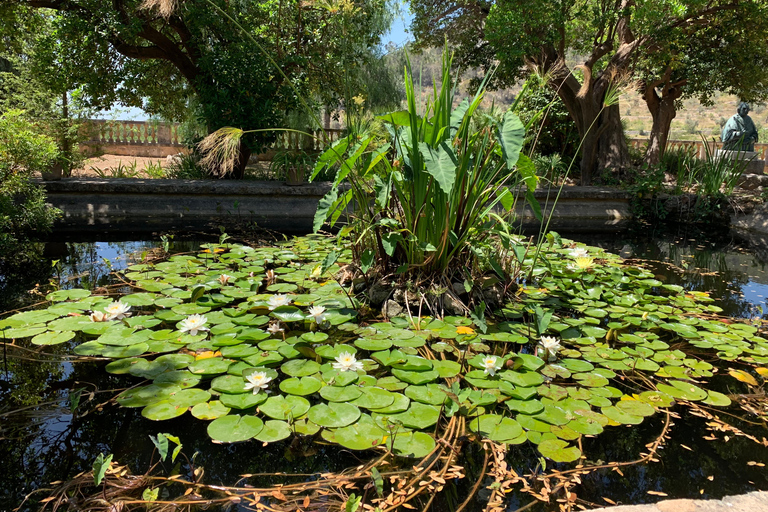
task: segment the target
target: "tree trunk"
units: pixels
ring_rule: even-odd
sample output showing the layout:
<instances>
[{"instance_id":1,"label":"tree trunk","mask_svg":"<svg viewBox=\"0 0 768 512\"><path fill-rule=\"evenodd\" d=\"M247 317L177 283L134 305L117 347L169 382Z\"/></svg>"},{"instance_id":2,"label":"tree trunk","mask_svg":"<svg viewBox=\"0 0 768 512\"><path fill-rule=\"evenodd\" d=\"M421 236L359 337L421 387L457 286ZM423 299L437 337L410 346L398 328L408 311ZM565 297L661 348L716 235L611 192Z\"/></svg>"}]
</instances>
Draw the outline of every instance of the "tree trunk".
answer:
<instances>
[{"instance_id":1,"label":"tree trunk","mask_svg":"<svg viewBox=\"0 0 768 512\"><path fill-rule=\"evenodd\" d=\"M643 96L653 121L649 141L644 160L647 165L653 166L658 164L665 152L672 120L676 117L676 101L682 94L682 86L684 82L669 84L669 78L667 74L667 81L659 91L655 88L659 83L647 85Z\"/></svg>"},{"instance_id":2,"label":"tree trunk","mask_svg":"<svg viewBox=\"0 0 768 512\"><path fill-rule=\"evenodd\" d=\"M231 178L236 179L243 179L245 170L252 152L249 146L241 140L240 144L238 161L236 166L232 173Z\"/></svg>"},{"instance_id":3,"label":"tree trunk","mask_svg":"<svg viewBox=\"0 0 768 512\"><path fill-rule=\"evenodd\" d=\"M569 94L565 87L561 87L558 92L567 109L576 122L581 140L581 159L580 163L581 177L580 184L584 186L591 184L596 173L603 169L610 169L619 172L629 166L629 154L620 117L620 113L618 105L603 107L604 95L600 88L593 85L581 94Z\"/></svg>"},{"instance_id":4,"label":"tree trunk","mask_svg":"<svg viewBox=\"0 0 768 512\"><path fill-rule=\"evenodd\" d=\"M602 111L600 118L600 122L598 148L598 169L608 169L620 173L629 167L629 152L620 116L619 104L615 104L605 107Z\"/></svg>"}]
</instances>

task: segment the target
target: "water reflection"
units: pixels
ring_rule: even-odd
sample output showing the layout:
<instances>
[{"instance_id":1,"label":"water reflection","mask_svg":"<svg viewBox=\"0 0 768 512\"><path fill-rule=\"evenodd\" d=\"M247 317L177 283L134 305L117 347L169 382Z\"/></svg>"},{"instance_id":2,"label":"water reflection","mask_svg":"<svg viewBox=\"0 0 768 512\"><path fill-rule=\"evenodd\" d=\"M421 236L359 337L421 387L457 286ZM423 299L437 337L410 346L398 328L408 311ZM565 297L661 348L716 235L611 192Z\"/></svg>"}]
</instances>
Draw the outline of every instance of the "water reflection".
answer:
<instances>
[{"instance_id":1,"label":"water reflection","mask_svg":"<svg viewBox=\"0 0 768 512\"><path fill-rule=\"evenodd\" d=\"M768 306L766 302L768 295L768 252L756 250L738 237L722 236L707 239L701 234L694 236L688 234L658 233L653 237L640 234L630 237L594 237L574 235L575 240L604 248L606 251L618 254L634 263L641 263L649 267L656 275L657 279L669 284L679 284L687 290L708 291L726 315L744 318L768 318Z\"/></svg>"}]
</instances>

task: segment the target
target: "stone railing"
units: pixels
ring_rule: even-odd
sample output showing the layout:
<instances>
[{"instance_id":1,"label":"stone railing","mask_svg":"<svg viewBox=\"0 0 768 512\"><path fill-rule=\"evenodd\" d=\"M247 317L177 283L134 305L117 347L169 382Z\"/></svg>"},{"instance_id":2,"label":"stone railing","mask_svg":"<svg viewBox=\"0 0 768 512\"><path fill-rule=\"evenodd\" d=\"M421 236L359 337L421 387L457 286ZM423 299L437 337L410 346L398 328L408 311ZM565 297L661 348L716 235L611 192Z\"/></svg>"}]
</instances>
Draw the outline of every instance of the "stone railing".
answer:
<instances>
[{"instance_id":1,"label":"stone railing","mask_svg":"<svg viewBox=\"0 0 768 512\"><path fill-rule=\"evenodd\" d=\"M178 124L148 121L92 120L85 126L88 133L86 140L82 144L87 147L86 151L125 156L160 158L188 150L180 139ZM336 129L307 130L312 136L291 132L281 132L276 141L269 150L258 157L269 161L276 151L283 150L303 151L314 153L321 151L325 145L336 141L344 134L344 130Z\"/></svg>"},{"instance_id":2,"label":"stone railing","mask_svg":"<svg viewBox=\"0 0 768 512\"><path fill-rule=\"evenodd\" d=\"M681 148L694 148L694 156L702 159L706 158L707 151L704 143L700 140L694 141L670 140L667 143L667 150L671 150ZM755 146L755 152L757 152L757 159L762 160L768 160L766 157L768 154L768 144L758 142ZM648 143L648 139L630 139L630 145L636 149L644 149ZM710 140L706 142L712 155L718 150L722 148L722 142Z\"/></svg>"}]
</instances>

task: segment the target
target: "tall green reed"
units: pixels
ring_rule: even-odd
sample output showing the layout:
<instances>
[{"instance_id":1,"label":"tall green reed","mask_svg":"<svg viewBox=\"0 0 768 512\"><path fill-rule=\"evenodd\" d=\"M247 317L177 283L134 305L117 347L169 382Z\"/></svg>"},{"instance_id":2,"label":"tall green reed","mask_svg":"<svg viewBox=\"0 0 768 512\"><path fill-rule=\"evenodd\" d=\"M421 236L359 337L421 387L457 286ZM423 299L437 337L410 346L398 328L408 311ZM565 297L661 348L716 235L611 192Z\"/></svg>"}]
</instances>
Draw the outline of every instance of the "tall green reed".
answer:
<instances>
[{"instance_id":1,"label":"tall green reed","mask_svg":"<svg viewBox=\"0 0 768 512\"><path fill-rule=\"evenodd\" d=\"M484 248L495 234L510 241L506 221L511 216L515 198L509 187L522 182L534 203L532 192L536 185L534 166L528 157L520 154L526 129L513 112L507 111L501 120L485 119L486 126L474 131L472 120L484 96L486 81L481 85L474 97L465 99L454 108L457 89L451 75L451 55L444 53L441 79L422 108L417 105L417 94L410 62L405 65L405 84L407 109L379 116L387 125L390 140L368 151L374 137L357 140L351 137L342 140L319 157L314 175L326 166L339 165L339 170L331 190L320 203L315 219L315 229L319 229L326 220L333 227L347 207L353 206L350 223L344 230L354 234L354 242L368 258L374 258L385 268L392 266L400 271L442 272L454 264L471 265L479 258L492 258ZM497 260L492 266L500 268Z\"/></svg>"}]
</instances>

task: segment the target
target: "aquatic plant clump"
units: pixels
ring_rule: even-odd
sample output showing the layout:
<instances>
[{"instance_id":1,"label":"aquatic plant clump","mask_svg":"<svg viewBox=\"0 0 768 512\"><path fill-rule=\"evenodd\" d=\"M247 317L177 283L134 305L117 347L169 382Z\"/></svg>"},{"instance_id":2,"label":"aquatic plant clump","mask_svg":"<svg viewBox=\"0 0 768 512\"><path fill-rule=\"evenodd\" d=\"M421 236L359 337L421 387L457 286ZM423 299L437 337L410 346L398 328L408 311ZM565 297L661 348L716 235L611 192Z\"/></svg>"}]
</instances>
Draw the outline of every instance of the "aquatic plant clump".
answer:
<instances>
[{"instance_id":1,"label":"aquatic plant clump","mask_svg":"<svg viewBox=\"0 0 768 512\"><path fill-rule=\"evenodd\" d=\"M46 309L15 314L0 322L7 339L29 338L34 345L70 344L75 355L107 358L106 371L151 381L124 391L115 398L122 407L141 408L143 417L157 422L189 414L206 423L211 440L225 444L255 439L263 443L318 434L323 440L353 450L384 449L401 456L419 458L433 451L440 424L461 417L476 436L505 446L533 443L543 456L560 463L582 459L581 436L596 436L611 426L634 425L678 402L726 407L732 400L713 386L719 368L734 365L730 374L742 383L766 373L768 342L752 324L723 320L707 294L664 284L645 269L624 264L619 257L561 239L545 248L533 272L535 283L520 287L515 298L498 311L484 332L467 318L393 318L389 323L359 317L357 301L330 275L340 269L337 263L324 275L315 270L331 248L331 240L308 236L277 247L255 249L237 245L207 245L199 254L171 256L166 262L131 265L123 275L134 291L115 300L80 289L53 291ZM588 258L592 265L574 265L574 260Z\"/></svg>"}]
</instances>

